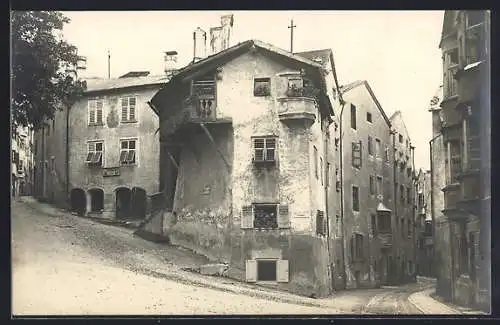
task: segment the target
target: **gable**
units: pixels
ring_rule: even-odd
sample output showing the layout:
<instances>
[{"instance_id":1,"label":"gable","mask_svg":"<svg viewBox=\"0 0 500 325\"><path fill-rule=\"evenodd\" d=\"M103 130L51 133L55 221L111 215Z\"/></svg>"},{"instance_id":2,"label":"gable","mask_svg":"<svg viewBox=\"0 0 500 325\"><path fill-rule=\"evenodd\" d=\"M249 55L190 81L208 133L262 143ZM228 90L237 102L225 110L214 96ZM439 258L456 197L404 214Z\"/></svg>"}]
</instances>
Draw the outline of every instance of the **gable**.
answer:
<instances>
[{"instance_id":1,"label":"gable","mask_svg":"<svg viewBox=\"0 0 500 325\"><path fill-rule=\"evenodd\" d=\"M403 134L404 137L410 139L409 133L407 128L402 117L402 113L400 111L396 111L391 117L390 119L394 129L398 132L398 133Z\"/></svg>"}]
</instances>

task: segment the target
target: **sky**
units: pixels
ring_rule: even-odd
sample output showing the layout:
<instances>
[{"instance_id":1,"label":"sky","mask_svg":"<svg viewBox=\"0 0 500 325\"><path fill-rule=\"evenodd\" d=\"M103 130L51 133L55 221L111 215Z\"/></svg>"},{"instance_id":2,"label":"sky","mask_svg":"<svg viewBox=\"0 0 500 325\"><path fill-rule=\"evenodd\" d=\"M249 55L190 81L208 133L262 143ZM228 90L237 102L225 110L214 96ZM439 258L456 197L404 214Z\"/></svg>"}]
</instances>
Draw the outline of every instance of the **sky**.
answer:
<instances>
[{"instance_id":1,"label":"sky","mask_svg":"<svg viewBox=\"0 0 500 325\"><path fill-rule=\"evenodd\" d=\"M179 56L179 67L185 66L193 59L193 31L198 27L208 32L210 27L220 26L220 16L229 12L235 16L230 46L251 39L257 39L290 51L290 19L294 20L294 52L332 48L340 85L359 80L367 80L388 117L396 110L401 111L415 149L415 167L429 169L429 141L431 137L431 114L428 110L430 100L442 82L441 52L438 47L444 11L223 11L75 11L63 13L72 20L63 29L64 37L79 49L79 54L87 57L87 68L83 77L108 77L108 49L111 55L110 64L111 78L118 77L130 71L149 71L153 74L163 74L163 56L165 51L177 51Z\"/></svg>"}]
</instances>

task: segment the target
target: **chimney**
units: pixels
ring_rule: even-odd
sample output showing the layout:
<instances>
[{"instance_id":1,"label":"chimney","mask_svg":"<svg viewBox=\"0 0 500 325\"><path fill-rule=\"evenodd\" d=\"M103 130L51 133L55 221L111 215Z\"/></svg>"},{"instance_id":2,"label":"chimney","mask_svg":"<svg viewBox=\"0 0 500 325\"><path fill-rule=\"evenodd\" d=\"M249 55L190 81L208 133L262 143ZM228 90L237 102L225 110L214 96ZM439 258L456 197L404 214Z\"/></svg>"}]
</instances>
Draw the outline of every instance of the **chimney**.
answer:
<instances>
[{"instance_id":1,"label":"chimney","mask_svg":"<svg viewBox=\"0 0 500 325\"><path fill-rule=\"evenodd\" d=\"M178 55L177 51L166 51L164 57L164 72L165 72L167 76L172 77L178 68L177 63Z\"/></svg>"},{"instance_id":2,"label":"chimney","mask_svg":"<svg viewBox=\"0 0 500 325\"><path fill-rule=\"evenodd\" d=\"M222 29L221 34L221 51L228 49L231 45L230 44L230 38L234 21L233 14L228 14L230 15L225 15L221 16L221 25Z\"/></svg>"},{"instance_id":3,"label":"chimney","mask_svg":"<svg viewBox=\"0 0 500 325\"><path fill-rule=\"evenodd\" d=\"M193 61L194 63L206 57L206 32L199 27L197 27L193 34L194 44L194 50Z\"/></svg>"}]
</instances>

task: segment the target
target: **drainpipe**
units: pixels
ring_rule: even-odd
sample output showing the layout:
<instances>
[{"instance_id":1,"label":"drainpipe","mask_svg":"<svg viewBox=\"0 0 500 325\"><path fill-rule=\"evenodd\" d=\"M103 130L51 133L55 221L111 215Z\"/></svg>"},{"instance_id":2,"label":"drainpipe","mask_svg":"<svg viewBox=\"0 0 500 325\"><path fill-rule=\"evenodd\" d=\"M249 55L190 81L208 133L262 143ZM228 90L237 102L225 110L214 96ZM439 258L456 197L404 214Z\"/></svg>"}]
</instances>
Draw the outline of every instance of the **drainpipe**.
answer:
<instances>
[{"instance_id":1,"label":"drainpipe","mask_svg":"<svg viewBox=\"0 0 500 325\"><path fill-rule=\"evenodd\" d=\"M343 127L342 129L343 121L343 113L345 105L345 101L341 100L341 104L342 106L339 119L339 142L340 150L339 148L340 156L340 191L341 201L340 199L341 207L341 214L340 221L341 219L342 248L341 253L342 251L343 268L343 272L344 290L347 286L347 276L346 267L347 263L345 257L346 242L345 241L344 216L344 193L343 170Z\"/></svg>"},{"instance_id":2,"label":"drainpipe","mask_svg":"<svg viewBox=\"0 0 500 325\"><path fill-rule=\"evenodd\" d=\"M392 135L393 155L393 194L394 192L393 199L393 207L395 224L396 226L398 221L397 208L397 196L396 179L397 175L396 146L395 141L396 137L396 133L395 130L390 130L390 135ZM394 238L396 237L394 231L393 233L393 243L392 247L391 252L394 253ZM391 272L390 272L392 277L396 276L395 275L393 271L394 271L393 265L390 265ZM396 260L396 256L393 255L392 264L394 264L394 260ZM397 228L395 232L397 233Z\"/></svg>"},{"instance_id":3,"label":"drainpipe","mask_svg":"<svg viewBox=\"0 0 500 325\"><path fill-rule=\"evenodd\" d=\"M328 259L330 270L330 279L331 281L333 270L331 267L332 263L331 261L330 248L330 221L328 209L328 188L330 184L329 178L330 178L329 164L328 145L328 140L330 135L329 128L331 122L329 121L326 127L326 136L324 140L324 152L323 156L325 157L326 167L321 177L327 176L324 181L325 206L326 226L327 224L326 231L327 245ZM330 284L333 292L334 283Z\"/></svg>"},{"instance_id":4,"label":"drainpipe","mask_svg":"<svg viewBox=\"0 0 500 325\"><path fill-rule=\"evenodd\" d=\"M67 109L66 120L66 167L66 192L68 205L71 210L70 188L70 179L69 160L70 156L69 152L70 148L69 142L69 134L70 136L69 127L70 113L71 105L68 105Z\"/></svg>"}]
</instances>

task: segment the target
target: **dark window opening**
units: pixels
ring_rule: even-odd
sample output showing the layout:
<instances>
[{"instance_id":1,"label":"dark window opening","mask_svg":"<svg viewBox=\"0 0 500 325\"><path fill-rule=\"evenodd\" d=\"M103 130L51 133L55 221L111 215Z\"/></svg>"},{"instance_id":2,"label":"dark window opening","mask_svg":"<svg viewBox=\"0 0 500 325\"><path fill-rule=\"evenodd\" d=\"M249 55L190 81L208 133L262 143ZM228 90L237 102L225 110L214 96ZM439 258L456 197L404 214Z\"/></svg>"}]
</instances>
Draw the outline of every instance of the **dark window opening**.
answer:
<instances>
[{"instance_id":1,"label":"dark window opening","mask_svg":"<svg viewBox=\"0 0 500 325\"><path fill-rule=\"evenodd\" d=\"M359 188L355 186L353 186L352 189L352 207L353 211L359 212Z\"/></svg>"},{"instance_id":2,"label":"dark window opening","mask_svg":"<svg viewBox=\"0 0 500 325\"><path fill-rule=\"evenodd\" d=\"M371 156L373 156L373 140L371 136L368 136L368 154Z\"/></svg>"},{"instance_id":3,"label":"dark window opening","mask_svg":"<svg viewBox=\"0 0 500 325\"><path fill-rule=\"evenodd\" d=\"M371 214L371 219L372 235L374 235L375 236L377 232L376 216L375 214Z\"/></svg>"},{"instance_id":4,"label":"dark window opening","mask_svg":"<svg viewBox=\"0 0 500 325\"><path fill-rule=\"evenodd\" d=\"M316 216L316 231L317 235L320 235L325 236L326 234L326 219L324 215L324 212L318 210Z\"/></svg>"},{"instance_id":5,"label":"dark window opening","mask_svg":"<svg viewBox=\"0 0 500 325\"><path fill-rule=\"evenodd\" d=\"M270 78L255 78L254 81L254 96L269 96L271 91L270 90Z\"/></svg>"},{"instance_id":6,"label":"dark window opening","mask_svg":"<svg viewBox=\"0 0 500 325\"><path fill-rule=\"evenodd\" d=\"M353 142L352 145L352 164L354 168L361 168L362 164L362 145L361 141L359 142Z\"/></svg>"},{"instance_id":7,"label":"dark window opening","mask_svg":"<svg viewBox=\"0 0 500 325\"><path fill-rule=\"evenodd\" d=\"M407 200L407 204L410 204L411 203L411 199L410 188L406 188L406 193L407 191L406 196Z\"/></svg>"},{"instance_id":8,"label":"dark window opening","mask_svg":"<svg viewBox=\"0 0 500 325\"><path fill-rule=\"evenodd\" d=\"M375 177L371 175L370 174L369 181L369 186L370 194L373 195L374 195L376 191L375 186Z\"/></svg>"},{"instance_id":9,"label":"dark window opening","mask_svg":"<svg viewBox=\"0 0 500 325\"><path fill-rule=\"evenodd\" d=\"M455 49L449 52L450 64L454 65L459 63L458 49Z\"/></svg>"},{"instance_id":10,"label":"dark window opening","mask_svg":"<svg viewBox=\"0 0 500 325\"><path fill-rule=\"evenodd\" d=\"M367 112L367 121L371 123L372 121L372 114L369 112Z\"/></svg>"},{"instance_id":11,"label":"dark window opening","mask_svg":"<svg viewBox=\"0 0 500 325\"><path fill-rule=\"evenodd\" d=\"M382 233L390 233L391 231L391 215L387 213L380 213L377 218L378 224L378 231Z\"/></svg>"},{"instance_id":12,"label":"dark window opening","mask_svg":"<svg viewBox=\"0 0 500 325\"><path fill-rule=\"evenodd\" d=\"M403 143L403 137L400 133L399 136L399 143Z\"/></svg>"},{"instance_id":13,"label":"dark window opening","mask_svg":"<svg viewBox=\"0 0 500 325\"><path fill-rule=\"evenodd\" d=\"M257 260L257 281L276 281L277 279L277 261L275 260Z\"/></svg>"},{"instance_id":14,"label":"dark window opening","mask_svg":"<svg viewBox=\"0 0 500 325\"><path fill-rule=\"evenodd\" d=\"M316 147L314 145L313 149L314 153L314 167L315 177L318 178L318 151Z\"/></svg>"},{"instance_id":15,"label":"dark window opening","mask_svg":"<svg viewBox=\"0 0 500 325\"><path fill-rule=\"evenodd\" d=\"M254 228L267 229L275 229L278 227L277 216L277 204L254 204Z\"/></svg>"},{"instance_id":16,"label":"dark window opening","mask_svg":"<svg viewBox=\"0 0 500 325\"><path fill-rule=\"evenodd\" d=\"M356 106L352 104L351 103L351 108L350 106L351 112L351 127L352 129L356 129L357 128L356 117Z\"/></svg>"}]
</instances>

